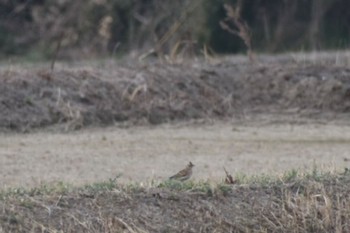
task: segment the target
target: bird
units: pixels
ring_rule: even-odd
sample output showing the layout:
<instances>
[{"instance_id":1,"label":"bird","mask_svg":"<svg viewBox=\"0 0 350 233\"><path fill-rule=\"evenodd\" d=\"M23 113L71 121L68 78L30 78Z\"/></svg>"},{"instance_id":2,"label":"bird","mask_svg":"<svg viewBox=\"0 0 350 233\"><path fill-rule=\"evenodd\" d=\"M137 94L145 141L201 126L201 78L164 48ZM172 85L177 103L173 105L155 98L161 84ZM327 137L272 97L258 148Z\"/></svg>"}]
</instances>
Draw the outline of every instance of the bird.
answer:
<instances>
[{"instance_id":1,"label":"bird","mask_svg":"<svg viewBox=\"0 0 350 233\"><path fill-rule=\"evenodd\" d=\"M172 180L172 179L180 181L184 181L188 179L192 176L192 169L194 166L195 165L191 163L193 162L189 162L189 164L184 169L180 171L176 174L170 177L169 179Z\"/></svg>"}]
</instances>

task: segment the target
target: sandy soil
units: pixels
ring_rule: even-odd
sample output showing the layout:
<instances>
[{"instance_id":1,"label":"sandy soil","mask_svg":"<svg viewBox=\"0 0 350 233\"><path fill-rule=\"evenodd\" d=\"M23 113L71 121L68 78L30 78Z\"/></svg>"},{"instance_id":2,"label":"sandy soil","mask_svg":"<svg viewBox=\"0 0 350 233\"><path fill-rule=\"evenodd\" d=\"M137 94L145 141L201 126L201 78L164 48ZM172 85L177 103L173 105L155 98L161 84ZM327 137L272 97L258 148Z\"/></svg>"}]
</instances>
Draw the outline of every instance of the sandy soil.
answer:
<instances>
[{"instance_id":1,"label":"sandy soil","mask_svg":"<svg viewBox=\"0 0 350 233\"><path fill-rule=\"evenodd\" d=\"M77 184L106 180L122 173L119 181L124 182L128 181L147 182L153 179L165 179L186 165L191 160L195 165L193 179L200 179L221 180L224 176L223 166L233 174L244 173L248 174L271 173L279 173L294 168L311 168L314 164L329 169L343 169L348 165L350 146L350 125L312 123L299 125L285 124L261 124L257 123L241 124L229 122L219 122L209 125L199 124L165 125L154 127L136 127L125 129L114 127L94 129L89 129L67 133L56 133L44 132L25 134L0 134L0 176L2 177L1 188L13 186L29 186L38 185L42 182L51 182L62 181Z\"/></svg>"}]
</instances>

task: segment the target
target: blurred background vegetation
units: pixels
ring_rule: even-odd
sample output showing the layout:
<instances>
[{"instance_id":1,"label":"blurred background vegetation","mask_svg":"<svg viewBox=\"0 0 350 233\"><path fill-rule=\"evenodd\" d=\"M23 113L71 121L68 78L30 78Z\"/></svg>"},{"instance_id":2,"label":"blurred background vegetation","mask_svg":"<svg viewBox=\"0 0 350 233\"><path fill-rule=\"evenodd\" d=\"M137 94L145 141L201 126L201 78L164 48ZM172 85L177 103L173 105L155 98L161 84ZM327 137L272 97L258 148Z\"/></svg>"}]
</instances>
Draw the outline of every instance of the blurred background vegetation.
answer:
<instances>
[{"instance_id":1,"label":"blurred background vegetation","mask_svg":"<svg viewBox=\"0 0 350 233\"><path fill-rule=\"evenodd\" d=\"M226 12L223 6L226 2L234 6L237 0L73 0L0 0L0 58L5 59L12 57L26 57L34 59L43 59L51 57L55 52L57 45L61 44L59 55L60 59L87 58L128 55L138 56L153 48L165 54L169 54L175 49L200 54L204 47L217 53L232 53L245 52L246 48L242 39L223 30L220 26L220 21L226 18ZM334 49L341 49L349 47L350 31L350 0L243 0L241 7L241 19L249 25L253 49L258 52L277 52Z\"/></svg>"}]
</instances>

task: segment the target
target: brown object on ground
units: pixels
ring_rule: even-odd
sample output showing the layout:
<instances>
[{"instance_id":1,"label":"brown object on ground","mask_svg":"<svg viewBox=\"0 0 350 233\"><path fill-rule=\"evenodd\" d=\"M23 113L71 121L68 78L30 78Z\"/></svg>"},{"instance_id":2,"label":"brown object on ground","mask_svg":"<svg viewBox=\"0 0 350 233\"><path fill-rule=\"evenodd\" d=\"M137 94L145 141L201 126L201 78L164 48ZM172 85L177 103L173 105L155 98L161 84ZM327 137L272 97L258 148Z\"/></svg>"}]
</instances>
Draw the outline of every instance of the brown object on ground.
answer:
<instances>
[{"instance_id":1,"label":"brown object on ground","mask_svg":"<svg viewBox=\"0 0 350 233\"><path fill-rule=\"evenodd\" d=\"M194 166L191 161L190 163L189 161L189 163L186 167L186 168L180 171L176 174L170 177L169 179L172 179L180 181L184 181L189 179L192 175L192 170Z\"/></svg>"},{"instance_id":2,"label":"brown object on ground","mask_svg":"<svg viewBox=\"0 0 350 233\"><path fill-rule=\"evenodd\" d=\"M223 168L224 170L226 175L225 179L225 183L228 184L235 184L236 182L236 180L234 180L231 174L229 174L225 168L224 166Z\"/></svg>"}]
</instances>

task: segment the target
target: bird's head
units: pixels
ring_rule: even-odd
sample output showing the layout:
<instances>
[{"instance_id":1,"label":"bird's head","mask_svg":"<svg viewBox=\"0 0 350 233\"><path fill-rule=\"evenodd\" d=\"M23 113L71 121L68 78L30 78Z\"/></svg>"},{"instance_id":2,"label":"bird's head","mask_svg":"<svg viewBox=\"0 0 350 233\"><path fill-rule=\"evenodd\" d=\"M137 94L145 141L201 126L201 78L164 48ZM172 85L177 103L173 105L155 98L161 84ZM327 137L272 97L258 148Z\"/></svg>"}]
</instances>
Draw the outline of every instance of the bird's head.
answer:
<instances>
[{"instance_id":1,"label":"bird's head","mask_svg":"<svg viewBox=\"0 0 350 233\"><path fill-rule=\"evenodd\" d=\"M193 166L194 168L194 164L191 162L189 162L188 167L192 168Z\"/></svg>"}]
</instances>

